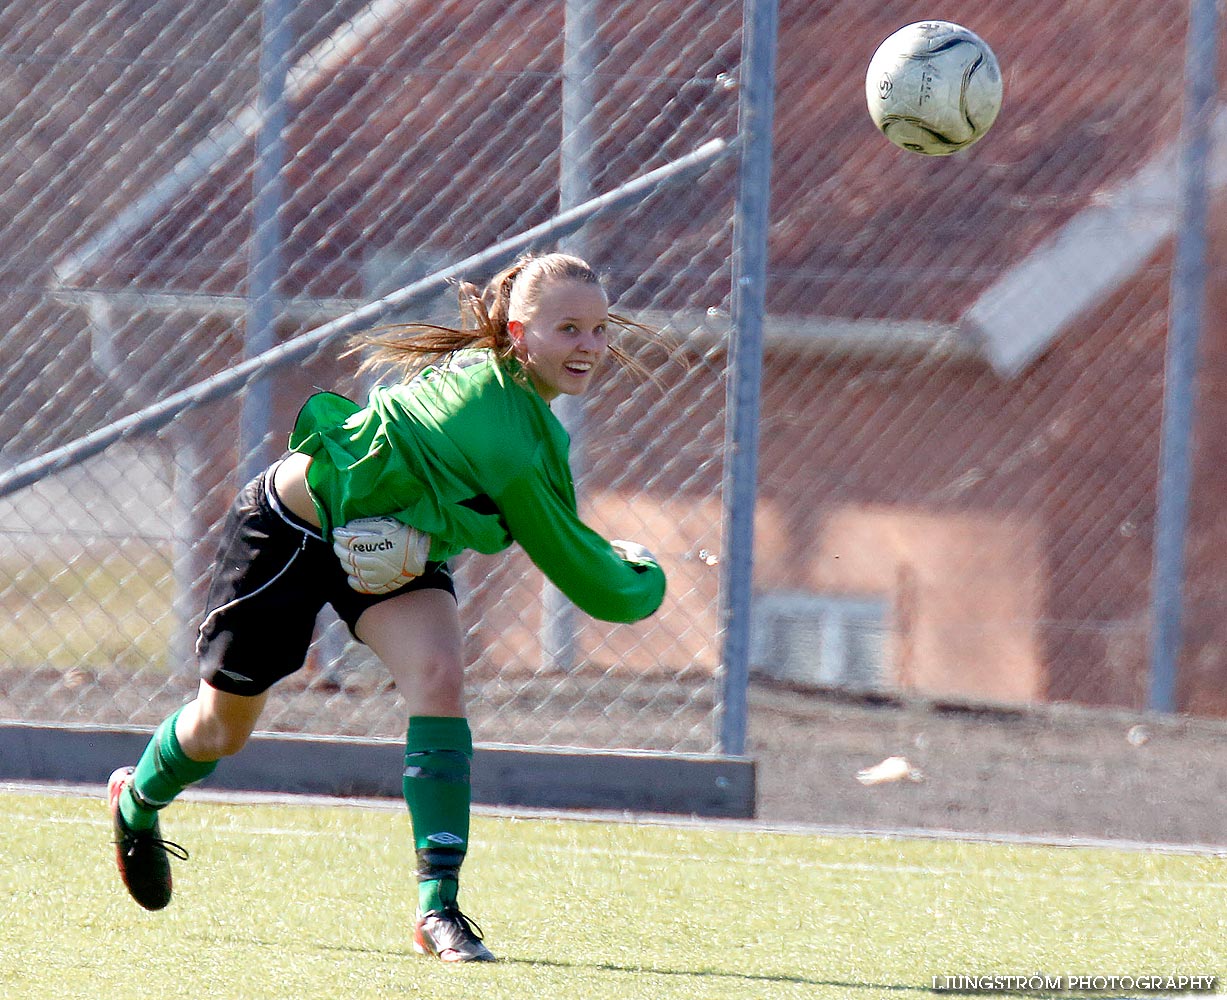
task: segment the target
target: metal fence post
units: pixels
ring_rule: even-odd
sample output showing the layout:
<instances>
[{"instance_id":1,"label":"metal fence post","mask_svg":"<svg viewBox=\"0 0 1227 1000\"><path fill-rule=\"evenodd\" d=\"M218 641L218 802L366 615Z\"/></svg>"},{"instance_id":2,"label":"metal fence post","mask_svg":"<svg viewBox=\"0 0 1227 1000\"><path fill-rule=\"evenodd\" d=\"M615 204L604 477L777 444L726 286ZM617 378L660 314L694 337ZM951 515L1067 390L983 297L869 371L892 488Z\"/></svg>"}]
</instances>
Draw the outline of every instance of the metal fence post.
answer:
<instances>
[{"instance_id":1,"label":"metal fence post","mask_svg":"<svg viewBox=\"0 0 1227 1000\"><path fill-rule=\"evenodd\" d=\"M722 630L723 703L720 721L720 750L733 756L744 753L747 724L747 699L760 398L774 113L775 56L778 28L777 0L745 0L739 119L741 155L732 258L732 317L726 423L724 493L725 512L722 538L720 617Z\"/></svg>"},{"instance_id":2,"label":"metal fence post","mask_svg":"<svg viewBox=\"0 0 1227 1000\"><path fill-rule=\"evenodd\" d=\"M247 271L247 311L243 352L247 359L265 352L274 345L278 310L277 287L281 269L281 239L280 213L284 197L284 131L288 120L285 90L290 51L289 0L264 0L261 43L259 104L260 124L256 142L252 186L253 212ZM272 425L272 383L265 377L250 384L243 397L240 428L239 461L241 481L245 481L268 464L266 439Z\"/></svg>"},{"instance_id":3,"label":"metal fence post","mask_svg":"<svg viewBox=\"0 0 1227 1000\"><path fill-rule=\"evenodd\" d=\"M566 211L592 197L592 115L595 104L595 45L598 34L598 21L593 0L565 0L564 49L561 76L561 133L559 149L559 210ZM576 607L547 579L543 584L542 629L543 668L551 672L568 673L575 669L577 658L579 617ZM569 433L571 440L570 462L577 492L581 490L585 469L586 408L584 398L564 395L553 402L552 409ZM586 258L588 253L583 228L559 241L559 250Z\"/></svg>"},{"instance_id":4,"label":"metal fence post","mask_svg":"<svg viewBox=\"0 0 1227 1000\"><path fill-rule=\"evenodd\" d=\"M1190 0L1185 69L1185 103L1182 137L1179 214L1170 295L1164 404L1152 581L1152 610L1153 624L1149 708L1170 713L1177 709L1178 662L1180 657L1186 537L1192 469L1191 444L1195 406L1195 383L1198 346L1202 327L1207 276L1206 254L1208 201L1207 170L1216 100L1218 15L1217 0Z\"/></svg>"}]
</instances>

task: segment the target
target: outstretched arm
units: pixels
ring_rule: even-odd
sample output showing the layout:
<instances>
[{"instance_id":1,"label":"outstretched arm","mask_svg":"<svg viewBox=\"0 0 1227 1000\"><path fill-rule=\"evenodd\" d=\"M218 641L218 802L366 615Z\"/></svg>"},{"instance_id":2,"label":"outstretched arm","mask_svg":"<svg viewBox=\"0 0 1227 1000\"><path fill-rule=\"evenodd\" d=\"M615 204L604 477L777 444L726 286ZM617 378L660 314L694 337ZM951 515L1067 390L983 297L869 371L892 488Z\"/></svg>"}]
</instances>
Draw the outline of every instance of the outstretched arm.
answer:
<instances>
[{"instance_id":1,"label":"outstretched arm","mask_svg":"<svg viewBox=\"0 0 1227 1000\"><path fill-rule=\"evenodd\" d=\"M592 617L611 622L633 622L650 616L661 606L665 591L665 575L656 559L638 543L610 542L580 521L572 499L561 494L542 478L530 473L517 478L497 499L511 534L540 569L575 605Z\"/></svg>"}]
</instances>

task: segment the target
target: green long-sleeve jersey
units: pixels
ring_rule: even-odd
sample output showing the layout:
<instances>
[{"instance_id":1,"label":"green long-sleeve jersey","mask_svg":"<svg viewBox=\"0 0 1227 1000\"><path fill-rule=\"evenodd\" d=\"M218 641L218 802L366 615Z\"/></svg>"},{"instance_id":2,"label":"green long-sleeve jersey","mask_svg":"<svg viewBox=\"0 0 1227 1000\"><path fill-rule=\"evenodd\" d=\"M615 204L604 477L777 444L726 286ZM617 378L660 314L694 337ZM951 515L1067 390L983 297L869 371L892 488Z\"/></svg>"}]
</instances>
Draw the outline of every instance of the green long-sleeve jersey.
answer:
<instances>
[{"instance_id":1,"label":"green long-sleeve jersey","mask_svg":"<svg viewBox=\"0 0 1227 1000\"><path fill-rule=\"evenodd\" d=\"M322 392L307 399L290 437L290 449L312 456L307 480L327 539L333 528L360 517L391 516L431 536L430 559L445 560L465 549L494 554L518 542L537 566L577 607L596 618L617 622L637 621L655 612L663 601L666 577L658 564L650 560L624 561L603 537L579 519L568 456L570 442L566 431L514 362L501 363L486 350L457 352L447 364L428 368L408 383L374 388L365 407L337 394Z\"/></svg>"}]
</instances>

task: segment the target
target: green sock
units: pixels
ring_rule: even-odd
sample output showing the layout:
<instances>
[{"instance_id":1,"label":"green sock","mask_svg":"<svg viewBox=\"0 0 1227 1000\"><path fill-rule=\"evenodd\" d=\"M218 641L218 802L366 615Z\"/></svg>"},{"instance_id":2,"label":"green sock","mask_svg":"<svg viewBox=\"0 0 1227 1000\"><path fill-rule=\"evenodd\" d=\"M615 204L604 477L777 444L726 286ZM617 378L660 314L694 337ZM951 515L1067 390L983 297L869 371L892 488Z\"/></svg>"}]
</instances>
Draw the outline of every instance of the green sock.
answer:
<instances>
[{"instance_id":1,"label":"green sock","mask_svg":"<svg viewBox=\"0 0 1227 1000\"><path fill-rule=\"evenodd\" d=\"M456 901L459 872L468 844L471 795L470 766L473 750L471 733L467 720L461 717L412 716L407 730L403 792L411 818L418 864L419 908L422 912L440 909Z\"/></svg>"},{"instance_id":2,"label":"green sock","mask_svg":"<svg viewBox=\"0 0 1227 1000\"><path fill-rule=\"evenodd\" d=\"M217 761L199 762L186 756L175 734L175 725L182 706L158 726L137 765L128 792L120 797L120 809L125 825L134 830L151 829L156 822L158 810L168 804L186 787L208 776L217 768Z\"/></svg>"}]
</instances>

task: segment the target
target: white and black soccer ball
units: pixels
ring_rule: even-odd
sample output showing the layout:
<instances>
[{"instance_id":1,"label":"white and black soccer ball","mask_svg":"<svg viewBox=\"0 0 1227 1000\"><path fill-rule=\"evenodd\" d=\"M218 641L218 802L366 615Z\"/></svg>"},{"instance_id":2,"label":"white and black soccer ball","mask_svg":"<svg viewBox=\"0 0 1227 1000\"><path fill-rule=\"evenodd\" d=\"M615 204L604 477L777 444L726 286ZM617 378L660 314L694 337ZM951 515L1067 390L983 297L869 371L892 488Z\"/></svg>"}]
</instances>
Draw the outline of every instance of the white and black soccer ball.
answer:
<instances>
[{"instance_id":1,"label":"white and black soccer ball","mask_svg":"<svg viewBox=\"0 0 1227 1000\"><path fill-rule=\"evenodd\" d=\"M866 98L873 121L890 141L903 149L931 156L949 155L969 147L989 130L1000 111L1004 88L999 64L991 48L973 31L948 21L932 20L906 25L887 37L873 54L866 75Z\"/></svg>"}]
</instances>

